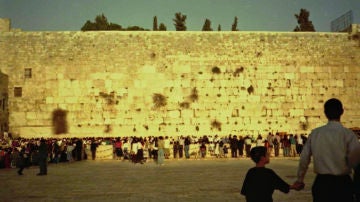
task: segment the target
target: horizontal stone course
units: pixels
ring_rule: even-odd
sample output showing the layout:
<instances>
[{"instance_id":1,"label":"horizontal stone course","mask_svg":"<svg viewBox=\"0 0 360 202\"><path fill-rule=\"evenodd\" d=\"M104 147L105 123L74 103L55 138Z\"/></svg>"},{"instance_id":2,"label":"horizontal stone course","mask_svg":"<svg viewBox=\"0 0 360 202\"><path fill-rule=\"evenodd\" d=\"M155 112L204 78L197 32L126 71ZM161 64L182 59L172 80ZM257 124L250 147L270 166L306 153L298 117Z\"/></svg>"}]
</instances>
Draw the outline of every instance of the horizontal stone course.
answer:
<instances>
[{"instance_id":1,"label":"horizontal stone course","mask_svg":"<svg viewBox=\"0 0 360 202\"><path fill-rule=\"evenodd\" d=\"M10 129L24 136L52 136L52 130L49 126L53 110L59 109L66 110L69 127L69 135L80 136L84 135L111 136L122 134L145 135L197 133L198 135L219 133L228 134L235 130L255 134L281 131L288 129L297 133L308 133L310 129L326 122L322 108L323 102L332 97L337 97L343 101L349 115L344 117L343 122L348 127L355 127L360 125L358 117L360 109L358 97L360 81L360 51L354 40L349 40L347 33L297 33L253 32L108 32L0 32L0 70L9 77L8 91L9 95ZM155 92L166 96L166 106L156 108L153 99ZM22 87L22 97L14 97L13 91L14 87ZM24 78L24 68L32 68L32 78ZM307 129L301 128L299 121L307 117ZM210 123L217 119L222 125L216 130ZM196 88L198 98L191 100L192 90ZM144 125L148 125L148 131L138 132ZM36 120L37 129L27 125ZM113 130L104 133L109 124ZM220 68L220 73L213 72L215 67ZM198 132L195 126L201 123ZM186 108L180 103L187 103ZM20 118L21 114L27 115Z\"/></svg>"}]
</instances>

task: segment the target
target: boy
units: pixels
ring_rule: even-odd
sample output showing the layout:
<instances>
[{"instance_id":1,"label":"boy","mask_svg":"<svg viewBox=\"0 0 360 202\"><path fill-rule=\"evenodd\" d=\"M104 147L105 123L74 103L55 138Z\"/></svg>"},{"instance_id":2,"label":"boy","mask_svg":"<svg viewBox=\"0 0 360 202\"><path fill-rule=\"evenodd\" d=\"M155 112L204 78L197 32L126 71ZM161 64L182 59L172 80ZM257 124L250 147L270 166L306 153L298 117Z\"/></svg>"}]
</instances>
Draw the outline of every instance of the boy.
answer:
<instances>
[{"instance_id":1,"label":"boy","mask_svg":"<svg viewBox=\"0 0 360 202\"><path fill-rule=\"evenodd\" d=\"M303 188L303 184L294 185L290 185L283 180L272 170L264 167L269 163L269 154L267 151L266 147L262 146L258 146L251 149L250 154L251 159L256 163L256 166L252 168L247 172L243 185L241 192L242 195L245 195L247 202L273 202L272 195L275 189L277 189L284 193L288 193L290 189L294 189L299 190Z\"/></svg>"}]
</instances>

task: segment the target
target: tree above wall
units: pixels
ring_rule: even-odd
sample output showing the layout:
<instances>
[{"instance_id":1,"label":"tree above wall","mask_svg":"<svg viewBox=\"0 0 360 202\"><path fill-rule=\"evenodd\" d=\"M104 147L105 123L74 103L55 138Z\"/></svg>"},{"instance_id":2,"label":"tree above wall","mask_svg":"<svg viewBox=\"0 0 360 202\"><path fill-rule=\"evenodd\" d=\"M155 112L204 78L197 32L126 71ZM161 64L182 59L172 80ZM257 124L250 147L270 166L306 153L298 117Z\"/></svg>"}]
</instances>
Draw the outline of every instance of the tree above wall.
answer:
<instances>
[{"instance_id":1,"label":"tree above wall","mask_svg":"<svg viewBox=\"0 0 360 202\"><path fill-rule=\"evenodd\" d=\"M295 14L296 20L297 18L298 26L295 27L294 31L297 32L315 32L315 29L312 23L313 22L309 20L310 12L305 9L301 9L300 12L300 14Z\"/></svg>"},{"instance_id":2,"label":"tree above wall","mask_svg":"<svg viewBox=\"0 0 360 202\"><path fill-rule=\"evenodd\" d=\"M115 23L109 23L107 17L103 14L99 15L96 15L94 23L89 20L87 20L83 26L82 25L81 31L115 31L113 30L122 31L145 31L149 30L138 26L129 26L128 28L124 28L120 25Z\"/></svg>"}]
</instances>

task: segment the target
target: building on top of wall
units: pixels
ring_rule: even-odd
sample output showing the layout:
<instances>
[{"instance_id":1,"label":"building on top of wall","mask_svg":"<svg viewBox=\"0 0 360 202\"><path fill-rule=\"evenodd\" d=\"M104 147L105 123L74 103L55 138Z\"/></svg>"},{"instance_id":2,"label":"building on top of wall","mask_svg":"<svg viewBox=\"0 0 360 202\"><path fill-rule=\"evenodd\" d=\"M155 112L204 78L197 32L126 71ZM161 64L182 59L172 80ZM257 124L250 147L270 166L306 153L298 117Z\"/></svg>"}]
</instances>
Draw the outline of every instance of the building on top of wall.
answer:
<instances>
[{"instance_id":1,"label":"building on top of wall","mask_svg":"<svg viewBox=\"0 0 360 202\"><path fill-rule=\"evenodd\" d=\"M257 32L170 32L156 32L152 31L140 32L102 31L87 32L75 31L51 32L23 32L1 31L0 36L0 70L7 83L2 83L8 104L3 106L9 115L9 132L25 137L96 136L134 136L164 135L168 136L187 135L201 136L206 135L254 135L281 132L296 134L309 133L312 128L322 125L327 121L323 113L323 104L328 98L336 97L343 101L345 111L342 121L349 128L360 126L360 101L357 97L360 93L360 46L357 37L349 37L349 33Z\"/></svg>"}]
</instances>

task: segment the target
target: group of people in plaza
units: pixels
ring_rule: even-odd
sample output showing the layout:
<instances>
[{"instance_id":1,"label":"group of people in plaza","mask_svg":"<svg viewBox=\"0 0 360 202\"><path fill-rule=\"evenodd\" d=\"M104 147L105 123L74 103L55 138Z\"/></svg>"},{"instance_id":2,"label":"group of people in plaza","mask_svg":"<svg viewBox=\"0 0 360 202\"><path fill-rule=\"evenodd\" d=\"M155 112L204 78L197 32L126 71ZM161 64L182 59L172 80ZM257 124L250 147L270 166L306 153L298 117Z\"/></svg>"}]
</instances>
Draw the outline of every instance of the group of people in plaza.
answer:
<instances>
[{"instance_id":1,"label":"group of people in plaza","mask_svg":"<svg viewBox=\"0 0 360 202\"><path fill-rule=\"evenodd\" d=\"M317 202L328 201L353 201L355 197L360 202L360 144L357 136L350 130L341 125L340 118L343 113L342 103L336 99L329 99L324 106L324 112L329 121L326 125L315 129L308 135L300 134L268 133L264 138L261 134L256 137L248 135L205 136L201 137L187 136L172 137L166 136L136 137L132 136L126 137L116 137L68 138L30 139L6 137L2 139L3 143L0 147L0 168L19 167L18 174L22 176L24 168L33 165L39 165L40 171L37 175L47 175L47 163L54 163L78 161L85 159L96 159L98 145L107 145L112 146L114 159L128 160L134 163L144 163L151 159L155 161L160 165L164 164L165 159L174 158L223 158L227 157L236 158L251 158L255 163L255 167L250 169L246 175L241 192L245 196L247 201L272 201L272 194L275 188L287 194L290 189L300 190L304 188L304 178L312 157L314 166L314 171L317 175L312 188L313 200ZM270 161L270 156L277 157L300 157L297 175L297 181L291 185L282 180L274 171L265 167ZM349 176L353 171L354 177Z\"/></svg>"},{"instance_id":2,"label":"group of people in plaza","mask_svg":"<svg viewBox=\"0 0 360 202\"><path fill-rule=\"evenodd\" d=\"M162 159L179 158L205 158L210 157L221 158L232 157L230 158L246 157L250 157L250 148L256 146L265 146L274 157L282 156L280 150L282 147L284 157L291 157L299 156L303 142L307 140L305 135L285 135L269 133L265 139L260 134L256 138L250 135L244 136L229 135L220 137L219 135L198 137L192 136L181 136L177 137L161 136L139 137L132 136L128 137L111 137L73 138L54 138L42 139L36 138L30 139L9 137L2 139L0 146L0 168L7 168L19 166L21 164L26 166L39 164L39 151L40 143L43 141L47 147L47 157L48 163L70 162L75 160L90 159L96 159L96 150L99 145L112 145L113 149L114 159L127 159L135 163L143 163L150 159L162 162ZM294 140L296 149L292 149L292 140ZM19 161L20 157L25 160Z\"/></svg>"}]
</instances>

